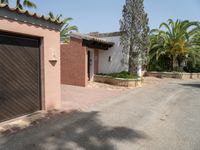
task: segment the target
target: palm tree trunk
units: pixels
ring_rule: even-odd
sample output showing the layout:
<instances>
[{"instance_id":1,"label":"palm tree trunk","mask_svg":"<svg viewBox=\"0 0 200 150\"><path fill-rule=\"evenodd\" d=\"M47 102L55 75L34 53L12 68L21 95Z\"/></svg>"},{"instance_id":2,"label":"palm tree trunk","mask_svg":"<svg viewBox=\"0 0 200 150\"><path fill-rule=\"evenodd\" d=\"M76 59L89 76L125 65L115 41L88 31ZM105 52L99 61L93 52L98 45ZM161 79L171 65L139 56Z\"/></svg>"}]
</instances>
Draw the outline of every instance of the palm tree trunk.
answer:
<instances>
[{"instance_id":1,"label":"palm tree trunk","mask_svg":"<svg viewBox=\"0 0 200 150\"><path fill-rule=\"evenodd\" d=\"M176 57L174 56L172 56L172 71L175 71L176 63Z\"/></svg>"}]
</instances>

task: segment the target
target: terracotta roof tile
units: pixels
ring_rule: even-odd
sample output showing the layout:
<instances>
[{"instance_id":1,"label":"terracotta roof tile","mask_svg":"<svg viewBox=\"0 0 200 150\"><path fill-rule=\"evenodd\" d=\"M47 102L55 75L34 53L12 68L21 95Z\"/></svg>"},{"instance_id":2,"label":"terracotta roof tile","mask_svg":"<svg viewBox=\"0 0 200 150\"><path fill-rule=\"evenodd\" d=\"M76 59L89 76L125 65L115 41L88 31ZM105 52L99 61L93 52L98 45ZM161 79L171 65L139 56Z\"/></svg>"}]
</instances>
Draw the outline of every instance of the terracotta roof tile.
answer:
<instances>
[{"instance_id":1,"label":"terracotta roof tile","mask_svg":"<svg viewBox=\"0 0 200 150\"><path fill-rule=\"evenodd\" d=\"M0 4L0 8L4 8L17 13L21 14L25 14L31 17L34 17L40 19L44 19L42 20L53 22L51 23L62 24L63 22L64 21L59 21L55 19L53 19L48 16L40 15L36 13L28 11L29 10L23 10L17 7L12 8L14 7L9 7L9 5L5 4Z\"/></svg>"},{"instance_id":2,"label":"terracotta roof tile","mask_svg":"<svg viewBox=\"0 0 200 150\"><path fill-rule=\"evenodd\" d=\"M92 36L85 34L75 33L71 33L70 36L76 38L88 40L90 41L94 41L106 44L110 45L114 45L115 43L111 41L105 40L107 39L100 38L93 36Z\"/></svg>"}]
</instances>

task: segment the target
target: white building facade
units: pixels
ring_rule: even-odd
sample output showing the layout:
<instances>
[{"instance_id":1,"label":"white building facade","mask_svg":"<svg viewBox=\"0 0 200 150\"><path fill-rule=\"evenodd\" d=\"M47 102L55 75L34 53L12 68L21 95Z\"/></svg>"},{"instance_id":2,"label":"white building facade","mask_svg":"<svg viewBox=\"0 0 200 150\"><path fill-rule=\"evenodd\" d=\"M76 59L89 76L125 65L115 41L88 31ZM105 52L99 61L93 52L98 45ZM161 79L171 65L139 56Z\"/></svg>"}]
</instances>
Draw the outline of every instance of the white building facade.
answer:
<instances>
[{"instance_id":1,"label":"white building facade","mask_svg":"<svg viewBox=\"0 0 200 150\"><path fill-rule=\"evenodd\" d=\"M123 53L123 49L120 43L120 40L121 32L115 32L111 33L106 33L98 34L98 37L115 43L113 47L109 48L109 50L101 51L99 51L99 61L98 72L100 73L107 74L112 73L116 73L124 71L128 71L128 67L127 60L128 60L127 55L124 55Z\"/></svg>"}]
</instances>

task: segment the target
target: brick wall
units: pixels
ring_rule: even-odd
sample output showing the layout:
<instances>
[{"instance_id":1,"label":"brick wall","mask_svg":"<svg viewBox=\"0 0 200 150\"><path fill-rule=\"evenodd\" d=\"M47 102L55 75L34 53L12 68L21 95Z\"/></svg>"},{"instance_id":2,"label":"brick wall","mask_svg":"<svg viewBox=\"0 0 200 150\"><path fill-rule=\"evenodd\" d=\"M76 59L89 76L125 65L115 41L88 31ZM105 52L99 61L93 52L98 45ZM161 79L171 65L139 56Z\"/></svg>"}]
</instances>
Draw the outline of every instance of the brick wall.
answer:
<instances>
[{"instance_id":1,"label":"brick wall","mask_svg":"<svg viewBox=\"0 0 200 150\"><path fill-rule=\"evenodd\" d=\"M69 44L61 44L61 83L64 84L80 86L86 86L87 82L87 52L86 47L83 47L82 44L82 40L73 38L71 38L71 40Z\"/></svg>"}]
</instances>

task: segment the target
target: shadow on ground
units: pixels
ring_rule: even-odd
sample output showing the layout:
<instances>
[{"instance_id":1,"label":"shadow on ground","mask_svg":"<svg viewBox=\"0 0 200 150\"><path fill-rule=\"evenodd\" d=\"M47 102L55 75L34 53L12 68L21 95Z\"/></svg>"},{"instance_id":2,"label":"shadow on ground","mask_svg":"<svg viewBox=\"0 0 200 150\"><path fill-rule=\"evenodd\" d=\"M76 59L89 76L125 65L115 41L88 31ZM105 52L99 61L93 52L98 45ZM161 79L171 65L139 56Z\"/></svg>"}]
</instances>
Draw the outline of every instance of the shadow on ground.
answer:
<instances>
[{"instance_id":1,"label":"shadow on ground","mask_svg":"<svg viewBox=\"0 0 200 150\"><path fill-rule=\"evenodd\" d=\"M199 88L200 88L200 84L181 84L181 85L190 87Z\"/></svg>"},{"instance_id":2,"label":"shadow on ground","mask_svg":"<svg viewBox=\"0 0 200 150\"><path fill-rule=\"evenodd\" d=\"M6 137L3 137L3 141L2 139L0 149L4 149L8 150L13 148L13 145L15 145L15 150L49 150L116 150L115 144L113 144L113 141L117 142L133 142L137 139L146 138L146 136L142 133L126 127L118 126L107 126L102 123L99 117L99 112L76 112L72 114L63 114L48 121L39 123L35 126L30 127L27 129Z\"/></svg>"}]
</instances>

